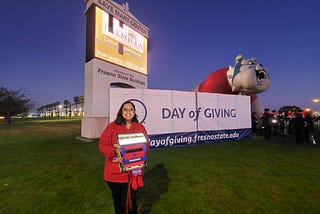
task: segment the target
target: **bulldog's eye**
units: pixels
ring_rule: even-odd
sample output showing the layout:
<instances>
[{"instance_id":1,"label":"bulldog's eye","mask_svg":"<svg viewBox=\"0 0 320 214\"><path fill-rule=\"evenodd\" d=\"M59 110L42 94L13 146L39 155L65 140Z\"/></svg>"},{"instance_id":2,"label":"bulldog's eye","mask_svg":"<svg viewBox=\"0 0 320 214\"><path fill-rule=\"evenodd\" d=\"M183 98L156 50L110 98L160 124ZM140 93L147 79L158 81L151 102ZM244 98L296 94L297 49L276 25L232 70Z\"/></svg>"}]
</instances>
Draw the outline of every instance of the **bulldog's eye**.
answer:
<instances>
[{"instance_id":1,"label":"bulldog's eye","mask_svg":"<svg viewBox=\"0 0 320 214\"><path fill-rule=\"evenodd\" d=\"M255 61L249 60L248 63L248 65L255 65L257 63Z\"/></svg>"}]
</instances>

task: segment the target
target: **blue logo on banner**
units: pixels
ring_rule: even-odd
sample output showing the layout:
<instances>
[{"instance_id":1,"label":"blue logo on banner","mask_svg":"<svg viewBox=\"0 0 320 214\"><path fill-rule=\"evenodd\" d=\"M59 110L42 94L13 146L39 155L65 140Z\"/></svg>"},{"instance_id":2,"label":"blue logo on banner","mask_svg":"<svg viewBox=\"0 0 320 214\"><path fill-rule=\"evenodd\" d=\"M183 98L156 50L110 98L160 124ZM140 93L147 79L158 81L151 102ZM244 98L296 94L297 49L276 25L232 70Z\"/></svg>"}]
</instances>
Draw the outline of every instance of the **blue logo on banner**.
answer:
<instances>
[{"instance_id":1,"label":"blue logo on banner","mask_svg":"<svg viewBox=\"0 0 320 214\"><path fill-rule=\"evenodd\" d=\"M147 116L147 109L144 103L141 101L137 99L130 99L127 101L131 101L136 107L136 109L139 109L139 105L140 106L143 112L140 113L143 115L138 115L143 119L139 120L141 123L145 123L145 120Z\"/></svg>"}]
</instances>

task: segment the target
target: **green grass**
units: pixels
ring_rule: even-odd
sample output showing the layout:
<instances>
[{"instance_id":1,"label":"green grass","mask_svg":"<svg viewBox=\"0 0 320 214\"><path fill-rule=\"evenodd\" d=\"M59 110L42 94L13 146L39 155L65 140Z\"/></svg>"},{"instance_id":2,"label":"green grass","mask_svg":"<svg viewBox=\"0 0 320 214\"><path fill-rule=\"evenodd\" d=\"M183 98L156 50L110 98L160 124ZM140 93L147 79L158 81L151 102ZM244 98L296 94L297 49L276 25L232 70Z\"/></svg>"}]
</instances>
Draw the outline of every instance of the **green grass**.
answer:
<instances>
[{"instance_id":1,"label":"green grass","mask_svg":"<svg viewBox=\"0 0 320 214\"><path fill-rule=\"evenodd\" d=\"M298 145L288 142L264 141L262 136L254 136L251 140L223 143L209 144L171 149L152 150L148 155L148 165L144 179L145 185L139 192L139 209L141 213L184 213L301 213L320 213L320 148L314 146ZM80 133L80 120L28 120L14 121L11 126L0 120L0 213L113 213L113 206L111 194L102 177L104 158L99 152L97 142L88 143L81 142L75 139Z\"/></svg>"}]
</instances>

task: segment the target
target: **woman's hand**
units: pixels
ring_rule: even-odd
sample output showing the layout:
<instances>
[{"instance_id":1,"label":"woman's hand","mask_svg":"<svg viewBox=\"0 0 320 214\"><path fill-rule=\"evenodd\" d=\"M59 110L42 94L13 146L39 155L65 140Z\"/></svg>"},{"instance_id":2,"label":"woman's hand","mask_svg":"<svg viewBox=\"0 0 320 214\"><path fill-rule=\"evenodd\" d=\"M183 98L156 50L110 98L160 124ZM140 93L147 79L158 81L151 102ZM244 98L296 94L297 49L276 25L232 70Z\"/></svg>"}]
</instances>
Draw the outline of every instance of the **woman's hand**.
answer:
<instances>
[{"instance_id":1,"label":"woman's hand","mask_svg":"<svg viewBox=\"0 0 320 214\"><path fill-rule=\"evenodd\" d=\"M122 163L123 160L121 154L120 149L121 148L117 147L115 148L115 152L119 162Z\"/></svg>"}]
</instances>

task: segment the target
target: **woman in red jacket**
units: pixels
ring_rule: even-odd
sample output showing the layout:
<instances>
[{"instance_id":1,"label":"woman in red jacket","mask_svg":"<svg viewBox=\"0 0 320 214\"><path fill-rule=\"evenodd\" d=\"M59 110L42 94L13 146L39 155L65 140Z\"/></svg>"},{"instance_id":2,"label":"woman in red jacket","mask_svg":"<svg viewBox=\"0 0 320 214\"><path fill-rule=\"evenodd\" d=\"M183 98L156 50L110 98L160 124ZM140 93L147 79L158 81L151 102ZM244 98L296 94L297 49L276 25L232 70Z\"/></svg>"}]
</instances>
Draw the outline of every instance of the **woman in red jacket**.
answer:
<instances>
[{"instance_id":1,"label":"woman in red jacket","mask_svg":"<svg viewBox=\"0 0 320 214\"><path fill-rule=\"evenodd\" d=\"M137 213L136 196L136 190L143 185L142 177L143 171L142 169L138 169L133 172L121 172L119 166L120 162L122 161L117 154L119 148L117 146L117 135L120 134L143 132L146 138L148 139L147 134L145 127L140 123L138 121L134 104L130 101L126 101L121 106L114 121L108 124L101 135L99 143L99 149L105 157L104 177L112 193L114 204L115 214L133 213ZM132 185L132 174L135 175L134 185ZM147 147L147 153L149 150L149 140L148 140Z\"/></svg>"}]
</instances>

